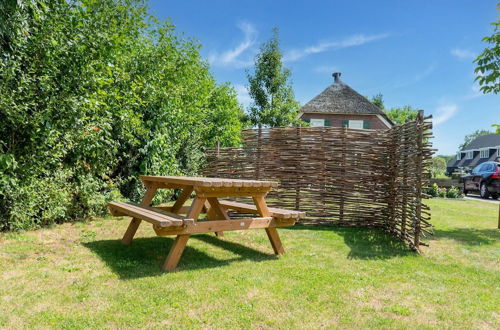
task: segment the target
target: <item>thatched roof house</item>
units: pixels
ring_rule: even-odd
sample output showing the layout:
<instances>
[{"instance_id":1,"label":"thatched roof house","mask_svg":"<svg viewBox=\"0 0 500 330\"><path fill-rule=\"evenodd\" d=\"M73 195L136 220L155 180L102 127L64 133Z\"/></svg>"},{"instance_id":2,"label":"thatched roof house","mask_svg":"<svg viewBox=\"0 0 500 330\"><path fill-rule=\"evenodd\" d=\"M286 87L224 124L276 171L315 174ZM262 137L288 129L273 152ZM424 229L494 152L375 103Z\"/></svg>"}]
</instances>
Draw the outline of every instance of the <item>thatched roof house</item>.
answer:
<instances>
[{"instance_id":1,"label":"thatched roof house","mask_svg":"<svg viewBox=\"0 0 500 330\"><path fill-rule=\"evenodd\" d=\"M301 114L302 119L311 123L311 126L323 126L346 127L362 129L388 129L394 125L385 113L363 96L358 93L346 84L340 80L340 72L333 73L334 82L322 92L307 103L299 110Z\"/></svg>"}]
</instances>

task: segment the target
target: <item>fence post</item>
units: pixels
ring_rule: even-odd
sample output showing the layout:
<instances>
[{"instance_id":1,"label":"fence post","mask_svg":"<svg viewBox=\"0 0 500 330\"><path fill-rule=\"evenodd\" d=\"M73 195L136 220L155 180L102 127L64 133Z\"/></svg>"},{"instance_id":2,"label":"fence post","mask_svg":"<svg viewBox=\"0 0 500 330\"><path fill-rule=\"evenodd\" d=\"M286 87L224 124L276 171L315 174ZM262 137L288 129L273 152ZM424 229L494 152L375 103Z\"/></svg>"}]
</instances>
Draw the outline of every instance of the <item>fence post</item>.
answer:
<instances>
[{"instance_id":1,"label":"fence post","mask_svg":"<svg viewBox=\"0 0 500 330\"><path fill-rule=\"evenodd\" d=\"M256 173L256 180L259 180L260 178L261 157L261 146L262 128L260 124L258 130L257 142L257 146Z\"/></svg>"},{"instance_id":2,"label":"fence post","mask_svg":"<svg viewBox=\"0 0 500 330\"><path fill-rule=\"evenodd\" d=\"M296 210L300 210L300 203L301 183L301 179L300 175L296 175L295 202L295 208ZM296 150L300 150L302 144L301 143L301 126L297 126L296 131L297 136L296 137ZM302 173L301 168L301 162L302 162L299 157L295 158L298 159L297 168L299 169L298 173Z\"/></svg>"},{"instance_id":3,"label":"fence post","mask_svg":"<svg viewBox=\"0 0 500 330\"><path fill-rule=\"evenodd\" d=\"M347 149L346 142L347 128L344 126L342 129L342 133L341 138L342 144L341 167L342 178L340 182L341 193L340 197L339 214L339 219L340 221L344 221L344 217L345 197L345 181L346 174L345 176L346 170L346 157Z\"/></svg>"},{"instance_id":4,"label":"fence post","mask_svg":"<svg viewBox=\"0 0 500 330\"><path fill-rule=\"evenodd\" d=\"M421 224L422 202L422 182L423 170L422 166L423 158L423 140L424 136L423 132L424 112L423 110L419 110L415 124L417 125L416 129L417 133L416 168L416 208L414 224L414 247L417 251L420 244Z\"/></svg>"}]
</instances>

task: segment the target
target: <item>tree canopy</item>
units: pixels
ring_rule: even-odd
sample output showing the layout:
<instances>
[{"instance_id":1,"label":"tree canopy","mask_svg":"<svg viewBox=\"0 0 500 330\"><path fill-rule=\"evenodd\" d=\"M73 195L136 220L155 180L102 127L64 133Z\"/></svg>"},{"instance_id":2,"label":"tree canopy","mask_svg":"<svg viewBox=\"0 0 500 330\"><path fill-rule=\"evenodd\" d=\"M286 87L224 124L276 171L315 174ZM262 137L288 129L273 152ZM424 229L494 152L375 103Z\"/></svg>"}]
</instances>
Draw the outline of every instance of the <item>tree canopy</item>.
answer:
<instances>
[{"instance_id":1,"label":"tree canopy","mask_svg":"<svg viewBox=\"0 0 500 330\"><path fill-rule=\"evenodd\" d=\"M492 36L487 36L482 39L485 42L490 45L483 50L483 51L474 61L476 64L475 73L479 75L476 78L480 85L480 90L484 93L496 93L500 92L500 14L497 21L490 24L494 27ZM497 10L500 10L500 3L498 3Z\"/></svg>"},{"instance_id":2,"label":"tree canopy","mask_svg":"<svg viewBox=\"0 0 500 330\"><path fill-rule=\"evenodd\" d=\"M197 173L202 160L203 150L218 143L224 146L238 145L241 111L234 89L226 84L217 84L209 71L208 65L199 55L200 44L178 35L170 22L161 22L148 14L145 2L136 0L117 0L111 1L77 0L4 0L0 5L0 229L25 229L102 213L107 200L123 197L137 200L144 190L137 177L141 174L172 175Z\"/></svg>"},{"instance_id":3,"label":"tree canopy","mask_svg":"<svg viewBox=\"0 0 500 330\"><path fill-rule=\"evenodd\" d=\"M434 178L439 177L439 176L444 174L446 170L446 167L447 163L445 159L439 156L436 156L431 159L431 163L429 169L430 173L433 179Z\"/></svg>"},{"instance_id":4,"label":"tree canopy","mask_svg":"<svg viewBox=\"0 0 500 330\"><path fill-rule=\"evenodd\" d=\"M389 109L386 109L383 97L384 96L380 93L371 98L371 102L383 111L385 112L389 119L391 119L396 125L401 125L407 122L415 120L418 114L418 110L408 105L400 107L393 107Z\"/></svg>"},{"instance_id":5,"label":"tree canopy","mask_svg":"<svg viewBox=\"0 0 500 330\"><path fill-rule=\"evenodd\" d=\"M249 93L254 103L249 107L249 119L253 125L273 127L286 126L297 123L299 103L295 100L293 90L289 80L291 75L290 71L283 66L282 55L279 45L279 41L278 30L275 28L271 39L266 42L261 46L260 51L255 58L254 73L247 72L247 76L249 83Z\"/></svg>"}]
</instances>

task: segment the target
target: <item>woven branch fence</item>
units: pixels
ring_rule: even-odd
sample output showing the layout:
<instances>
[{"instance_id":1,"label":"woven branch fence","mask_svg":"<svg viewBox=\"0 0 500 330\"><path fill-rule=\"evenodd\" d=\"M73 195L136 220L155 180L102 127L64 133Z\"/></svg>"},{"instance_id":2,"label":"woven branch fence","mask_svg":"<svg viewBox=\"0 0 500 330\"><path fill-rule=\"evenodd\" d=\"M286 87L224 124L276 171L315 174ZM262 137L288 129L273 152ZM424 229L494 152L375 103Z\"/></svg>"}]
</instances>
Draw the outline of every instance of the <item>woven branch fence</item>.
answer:
<instances>
[{"instance_id":1,"label":"woven branch fence","mask_svg":"<svg viewBox=\"0 0 500 330\"><path fill-rule=\"evenodd\" d=\"M432 125L421 111L415 121L383 131L327 127L292 127L243 130L243 146L239 148L222 148L208 151L208 163L204 171L206 176L279 181L279 187L271 191L267 199L272 206L306 211L307 217L301 222L319 224L335 224L353 226L369 226L380 227L403 241L411 248L418 251L423 236L430 233L430 210L422 201L423 196L422 189L428 185L429 178L428 169L432 152L429 141Z\"/></svg>"}]
</instances>

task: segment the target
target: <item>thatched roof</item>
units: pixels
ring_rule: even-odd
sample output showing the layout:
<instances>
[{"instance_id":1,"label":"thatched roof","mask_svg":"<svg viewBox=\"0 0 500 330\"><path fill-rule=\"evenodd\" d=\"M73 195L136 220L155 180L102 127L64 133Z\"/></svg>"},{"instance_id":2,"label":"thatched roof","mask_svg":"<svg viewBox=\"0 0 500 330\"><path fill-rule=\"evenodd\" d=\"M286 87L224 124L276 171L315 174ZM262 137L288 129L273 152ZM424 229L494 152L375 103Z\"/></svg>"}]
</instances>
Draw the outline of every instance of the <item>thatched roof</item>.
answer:
<instances>
[{"instance_id":1,"label":"thatched roof","mask_svg":"<svg viewBox=\"0 0 500 330\"><path fill-rule=\"evenodd\" d=\"M371 114L380 115L387 119L385 113L363 96L358 93L346 84L340 80L340 73L334 73L334 83L326 88L326 89L303 106L300 110L300 112L305 113L352 114Z\"/></svg>"}]
</instances>

